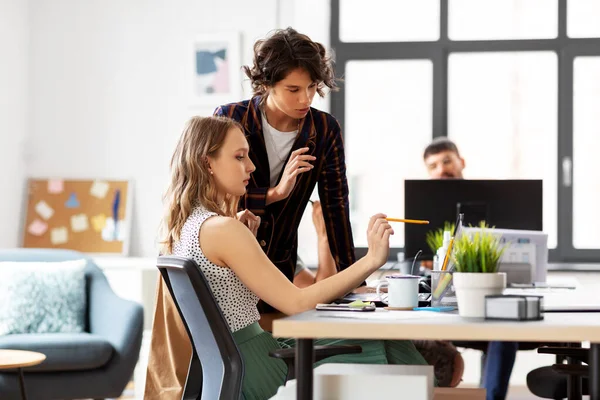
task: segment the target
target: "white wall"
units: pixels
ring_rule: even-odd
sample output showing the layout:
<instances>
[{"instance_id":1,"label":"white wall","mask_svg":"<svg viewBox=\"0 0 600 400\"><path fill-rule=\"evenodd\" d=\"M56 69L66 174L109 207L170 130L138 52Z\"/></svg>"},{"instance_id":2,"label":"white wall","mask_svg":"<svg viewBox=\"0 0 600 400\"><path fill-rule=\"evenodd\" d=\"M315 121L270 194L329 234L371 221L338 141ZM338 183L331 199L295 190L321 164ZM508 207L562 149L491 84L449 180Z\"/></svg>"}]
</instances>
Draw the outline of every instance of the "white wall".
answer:
<instances>
[{"instance_id":1,"label":"white wall","mask_svg":"<svg viewBox=\"0 0 600 400\"><path fill-rule=\"evenodd\" d=\"M29 29L29 5L27 0L0 0L0 138L0 247L13 247L18 244L19 216L22 200L25 176L23 147L28 125L27 113L28 107Z\"/></svg>"},{"instance_id":2,"label":"white wall","mask_svg":"<svg viewBox=\"0 0 600 400\"><path fill-rule=\"evenodd\" d=\"M30 149L27 166L29 175L42 177L53 176L81 178L131 178L134 182L133 226L130 254L148 256L156 255L155 238L162 211L161 198L167 183L169 160L184 123L193 114L209 115L216 104L201 108L190 107L192 55L192 41L198 33L216 31L237 31L242 33L242 63L251 63L253 42L274 28L298 24L304 32L328 43L328 16L329 2L316 0L291 2L274 0L214 2L186 0L31 0L31 109L31 127L28 142ZM250 95L246 84L244 98Z\"/></svg>"}]
</instances>

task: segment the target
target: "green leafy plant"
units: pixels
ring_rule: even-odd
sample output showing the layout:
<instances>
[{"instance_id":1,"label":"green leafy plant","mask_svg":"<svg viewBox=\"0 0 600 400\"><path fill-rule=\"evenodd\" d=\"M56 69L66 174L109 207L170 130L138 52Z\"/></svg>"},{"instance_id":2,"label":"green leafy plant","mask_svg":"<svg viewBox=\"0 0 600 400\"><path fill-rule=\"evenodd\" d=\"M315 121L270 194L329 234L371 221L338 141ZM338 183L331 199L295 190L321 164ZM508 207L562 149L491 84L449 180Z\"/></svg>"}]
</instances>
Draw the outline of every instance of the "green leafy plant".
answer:
<instances>
[{"instance_id":1,"label":"green leafy plant","mask_svg":"<svg viewBox=\"0 0 600 400\"><path fill-rule=\"evenodd\" d=\"M443 228L439 228L435 230L430 231L426 233L426 241L432 252L435 254L438 248L442 247L443 243L443 233L447 230L451 232L451 236L454 234L455 224L447 221L444 224Z\"/></svg>"},{"instance_id":2,"label":"green leafy plant","mask_svg":"<svg viewBox=\"0 0 600 400\"><path fill-rule=\"evenodd\" d=\"M479 226L482 230L471 234L464 233L454 242L452 258L455 264L455 270L458 272L479 273L493 273L497 272L500 259L507 247L507 244L501 243L500 238L493 233L493 226L491 229L485 222L481 222Z\"/></svg>"}]
</instances>

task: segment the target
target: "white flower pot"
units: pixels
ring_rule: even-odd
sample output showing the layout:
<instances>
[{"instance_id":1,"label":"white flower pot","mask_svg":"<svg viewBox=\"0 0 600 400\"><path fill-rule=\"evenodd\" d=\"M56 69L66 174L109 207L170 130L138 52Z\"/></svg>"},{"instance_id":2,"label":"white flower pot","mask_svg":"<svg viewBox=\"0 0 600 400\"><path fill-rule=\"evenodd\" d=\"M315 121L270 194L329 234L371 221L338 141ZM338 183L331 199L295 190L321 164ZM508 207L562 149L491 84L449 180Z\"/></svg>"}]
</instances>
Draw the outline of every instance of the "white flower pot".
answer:
<instances>
[{"instance_id":1,"label":"white flower pot","mask_svg":"<svg viewBox=\"0 0 600 400\"><path fill-rule=\"evenodd\" d=\"M485 295L501 295L506 286L506 273L501 272L495 273L463 273L455 272L453 275L453 281L457 297L459 316L466 317L481 318L485 317Z\"/></svg>"}]
</instances>

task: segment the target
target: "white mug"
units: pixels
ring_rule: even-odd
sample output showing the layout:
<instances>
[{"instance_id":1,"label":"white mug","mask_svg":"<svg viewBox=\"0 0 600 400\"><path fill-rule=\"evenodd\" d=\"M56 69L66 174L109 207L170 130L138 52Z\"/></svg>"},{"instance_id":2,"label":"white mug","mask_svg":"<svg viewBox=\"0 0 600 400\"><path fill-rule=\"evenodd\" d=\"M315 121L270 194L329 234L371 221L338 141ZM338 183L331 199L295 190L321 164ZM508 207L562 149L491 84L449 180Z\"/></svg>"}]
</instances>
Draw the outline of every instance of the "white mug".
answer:
<instances>
[{"instance_id":1,"label":"white mug","mask_svg":"<svg viewBox=\"0 0 600 400\"><path fill-rule=\"evenodd\" d=\"M386 280L379 283L376 290L379 298L381 298L380 288L386 286L388 287L388 295L386 302L383 298L382 301L392 308L402 308L411 309L418 306L418 292L420 276L400 274L385 276Z\"/></svg>"}]
</instances>

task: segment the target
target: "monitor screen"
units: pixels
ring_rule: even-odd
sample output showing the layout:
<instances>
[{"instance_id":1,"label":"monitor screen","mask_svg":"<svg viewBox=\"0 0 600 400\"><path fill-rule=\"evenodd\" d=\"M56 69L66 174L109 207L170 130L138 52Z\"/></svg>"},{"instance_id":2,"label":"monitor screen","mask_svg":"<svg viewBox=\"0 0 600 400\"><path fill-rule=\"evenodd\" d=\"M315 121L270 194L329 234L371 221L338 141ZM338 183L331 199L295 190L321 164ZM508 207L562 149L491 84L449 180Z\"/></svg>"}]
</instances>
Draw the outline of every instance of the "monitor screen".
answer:
<instances>
[{"instance_id":1,"label":"monitor screen","mask_svg":"<svg viewBox=\"0 0 600 400\"><path fill-rule=\"evenodd\" d=\"M543 231L543 199L542 180L481 180L443 179L441 180L405 180L404 194L405 218L430 220L430 225L405 224L405 255L407 259L415 256L419 250L423 250L423 259L431 259L434 253L426 243L426 233L443 227L445 222L455 223L458 213L464 213L464 226L476 226L482 221L497 228Z\"/></svg>"}]
</instances>

